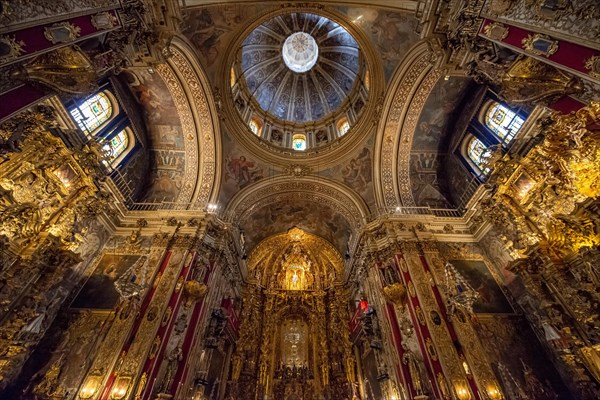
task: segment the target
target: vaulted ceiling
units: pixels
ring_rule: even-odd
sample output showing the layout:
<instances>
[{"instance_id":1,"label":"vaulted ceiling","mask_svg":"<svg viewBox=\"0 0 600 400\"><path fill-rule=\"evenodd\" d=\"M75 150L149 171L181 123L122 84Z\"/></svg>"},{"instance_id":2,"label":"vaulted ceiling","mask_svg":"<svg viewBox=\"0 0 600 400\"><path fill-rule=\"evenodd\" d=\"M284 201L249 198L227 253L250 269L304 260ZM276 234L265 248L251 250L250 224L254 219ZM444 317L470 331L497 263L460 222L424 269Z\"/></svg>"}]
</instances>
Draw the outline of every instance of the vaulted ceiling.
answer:
<instances>
[{"instance_id":1,"label":"vaulted ceiling","mask_svg":"<svg viewBox=\"0 0 600 400\"><path fill-rule=\"evenodd\" d=\"M223 219L237 226L244 232L248 253L265 238L286 231L295 226L330 241L342 255L362 225L372 217L399 206L454 208L457 195L452 192L470 177L453 159L450 145L464 97L472 92L474 84L465 76L445 76L439 72L429 38L420 38L411 2L401 2L404 8L364 6L325 2L303 9L280 2L236 3L202 5L197 0L184 15L181 48L191 47L190 58L196 58L198 74L214 92L206 95L214 115L215 142L213 197ZM122 77L145 110L153 171L142 201L194 202L187 194L198 190L199 181L192 183L186 176L201 173L188 153L192 142L201 142L204 127L197 125L194 133L185 131L186 112L196 113L197 104L187 108L180 104L179 92L173 88L176 81L188 98L192 93L190 83L172 62L158 71L132 70ZM354 74L358 46L370 72L369 104L349 133L324 147L303 152L274 147L252 134L238 112L230 94L230 69L237 61L246 75L243 79L263 110L282 120L305 120L323 115L346 100L342 96L330 102L325 94L340 75L339 92L345 95L352 93L342 79ZM301 75L286 68L278 50L295 27L308 26L323 49L315 69ZM315 103L303 101L304 113L278 113L282 102L295 101L308 95ZM200 145L195 163L206 161L207 154ZM262 71L260 65L272 65L272 70ZM313 82L305 87L297 82Z\"/></svg>"}]
</instances>

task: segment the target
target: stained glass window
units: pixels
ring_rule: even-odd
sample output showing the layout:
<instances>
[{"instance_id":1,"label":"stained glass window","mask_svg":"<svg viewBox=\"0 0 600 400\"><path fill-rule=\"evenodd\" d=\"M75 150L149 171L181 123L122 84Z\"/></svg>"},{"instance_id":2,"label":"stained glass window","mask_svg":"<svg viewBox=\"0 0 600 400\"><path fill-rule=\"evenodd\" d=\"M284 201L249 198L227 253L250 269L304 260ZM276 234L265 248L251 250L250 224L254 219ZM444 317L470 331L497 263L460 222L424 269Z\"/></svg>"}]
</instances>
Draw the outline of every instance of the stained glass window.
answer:
<instances>
[{"instance_id":1,"label":"stained glass window","mask_svg":"<svg viewBox=\"0 0 600 400\"><path fill-rule=\"evenodd\" d=\"M128 135L126 129L124 129L110 139L107 142L103 147L106 152L110 154L107 162L111 163L115 160L127 149L129 142Z\"/></svg>"},{"instance_id":2,"label":"stained glass window","mask_svg":"<svg viewBox=\"0 0 600 400\"><path fill-rule=\"evenodd\" d=\"M113 113L113 107L111 101L103 91L87 99L77 107L69 111L81 130L88 135L94 134L103 125L110 119Z\"/></svg>"},{"instance_id":3,"label":"stained glass window","mask_svg":"<svg viewBox=\"0 0 600 400\"><path fill-rule=\"evenodd\" d=\"M261 128L261 124L255 119L251 119L249 123L250 130L256 135L259 135L260 133Z\"/></svg>"},{"instance_id":4,"label":"stained glass window","mask_svg":"<svg viewBox=\"0 0 600 400\"><path fill-rule=\"evenodd\" d=\"M306 149L306 139L305 135L301 134L295 134L292 139L293 150L302 151Z\"/></svg>"},{"instance_id":5,"label":"stained glass window","mask_svg":"<svg viewBox=\"0 0 600 400\"><path fill-rule=\"evenodd\" d=\"M346 134L350 128L350 125L347 119L345 118L343 118L339 120L337 125L340 137Z\"/></svg>"},{"instance_id":6,"label":"stained glass window","mask_svg":"<svg viewBox=\"0 0 600 400\"><path fill-rule=\"evenodd\" d=\"M485 167L485 159L490 155L490 149L483 144L480 140L476 138L472 138L468 145L467 152L469 157L477 167L483 174L487 174L491 169Z\"/></svg>"},{"instance_id":7,"label":"stained glass window","mask_svg":"<svg viewBox=\"0 0 600 400\"><path fill-rule=\"evenodd\" d=\"M489 107L485 119L485 123L503 142L507 143L511 141L524 123L524 120L515 112L503 104L496 102L492 102Z\"/></svg>"},{"instance_id":8,"label":"stained glass window","mask_svg":"<svg viewBox=\"0 0 600 400\"><path fill-rule=\"evenodd\" d=\"M236 83L236 76L234 68L231 68L230 73L230 87L234 87Z\"/></svg>"}]
</instances>

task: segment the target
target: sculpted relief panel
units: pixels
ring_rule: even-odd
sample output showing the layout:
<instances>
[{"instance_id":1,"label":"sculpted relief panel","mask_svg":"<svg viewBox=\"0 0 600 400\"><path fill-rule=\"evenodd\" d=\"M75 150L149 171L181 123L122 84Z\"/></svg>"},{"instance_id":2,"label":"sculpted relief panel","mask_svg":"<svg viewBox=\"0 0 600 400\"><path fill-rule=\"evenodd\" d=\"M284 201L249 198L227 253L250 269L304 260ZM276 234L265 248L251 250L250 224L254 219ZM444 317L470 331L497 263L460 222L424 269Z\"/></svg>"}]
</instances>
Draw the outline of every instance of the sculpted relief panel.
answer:
<instances>
[{"instance_id":1,"label":"sculpted relief panel","mask_svg":"<svg viewBox=\"0 0 600 400\"><path fill-rule=\"evenodd\" d=\"M600 33L600 10L596 0L523 0L501 1L486 1L483 11L484 15L488 15L498 20L531 26L537 31L541 29L577 38L586 39L592 42L597 42L597 38ZM499 7L498 3L509 5L506 7Z\"/></svg>"}]
</instances>

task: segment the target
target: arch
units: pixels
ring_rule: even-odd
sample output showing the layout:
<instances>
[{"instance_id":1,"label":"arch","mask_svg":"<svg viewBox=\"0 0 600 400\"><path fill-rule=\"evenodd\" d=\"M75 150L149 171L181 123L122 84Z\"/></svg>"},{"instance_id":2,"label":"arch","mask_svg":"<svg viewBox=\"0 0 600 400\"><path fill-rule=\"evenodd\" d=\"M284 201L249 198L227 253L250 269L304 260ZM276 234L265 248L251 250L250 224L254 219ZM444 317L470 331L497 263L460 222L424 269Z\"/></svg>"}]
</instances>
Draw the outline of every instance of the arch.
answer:
<instances>
[{"instance_id":1,"label":"arch","mask_svg":"<svg viewBox=\"0 0 600 400\"><path fill-rule=\"evenodd\" d=\"M266 204L270 201L280 199L282 195L293 194L310 194L316 199L321 199L333 205L346 216L351 226L357 228L365 223L369 214L367 205L361 197L351 189L336 181L321 177L317 180L309 177L297 177L292 181L288 175L282 175L266 180L262 180L238 192L231 200L225 209L223 217L226 222L233 222L255 209L261 204Z\"/></svg>"},{"instance_id":2,"label":"arch","mask_svg":"<svg viewBox=\"0 0 600 400\"><path fill-rule=\"evenodd\" d=\"M210 84L207 77L199 63L199 57L186 39L177 35L172 41L169 48L171 56L167 59L167 63L158 65L157 70L171 93L180 118L185 141L185 166L181 191L178 196L177 201L181 203L190 203L190 207L207 209L208 205L215 202L218 194L221 170L215 166L221 164L221 144L219 132L219 123Z\"/></svg>"},{"instance_id":3,"label":"arch","mask_svg":"<svg viewBox=\"0 0 600 400\"><path fill-rule=\"evenodd\" d=\"M103 90L88 97L82 102L75 107L69 110L70 115L75 121L77 125L86 136L90 137L96 135L111 121L118 115L120 111L118 103L114 95L108 90Z\"/></svg>"},{"instance_id":4,"label":"arch","mask_svg":"<svg viewBox=\"0 0 600 400\"><path fill-rule=\"evenodd\" d=\"M255 221L264 214L272 209L291 204L301 207L300 203L309 204L311 215L318 216L321 210L332 217L327 221L319 220L321 226L315 227L313 232L307 232L317 234L336 244L339 252L344 253L348 247L352 248L361 227L367 221L368 211L367 205L359 195L342 184L326 178L298 177L291 179L289 175L282 175L260 181L243 189L232 198L223 213L223 218L226 222L239 224L242 228L251 223L251 227L257 228ZM264 238L288 228L282 228L286 224L302 224L303 221L290 218L285 224L274 221L260 220L261 226L256 229L246 230L247 240L250 247L246 250L252 251L252 245L261 242ZM343 226L344 230L333 231L335 227L329 226L328 221ZM300 215L305 215L299 210Z\"/></svg>"},{"instance_id":5,"label":"arch","mask_svg":"<svg viewBox=\"0 0 600 400\"><path fill-rule=\"evenodd\" d=\"M415 206L410 184L410 152L412 145L412 140L421 111L433 88L442 75L441 70L434 67L443 61L433 50L434 45L427 41L421 41L411 48L402 62L397 68L389 85L390 89L383 104L383 113L378 126L375 144L374 171L374 176L379 177L374 183L377 207L380 212L390 212L401 206Z\"/></svg>"}]
</instances>

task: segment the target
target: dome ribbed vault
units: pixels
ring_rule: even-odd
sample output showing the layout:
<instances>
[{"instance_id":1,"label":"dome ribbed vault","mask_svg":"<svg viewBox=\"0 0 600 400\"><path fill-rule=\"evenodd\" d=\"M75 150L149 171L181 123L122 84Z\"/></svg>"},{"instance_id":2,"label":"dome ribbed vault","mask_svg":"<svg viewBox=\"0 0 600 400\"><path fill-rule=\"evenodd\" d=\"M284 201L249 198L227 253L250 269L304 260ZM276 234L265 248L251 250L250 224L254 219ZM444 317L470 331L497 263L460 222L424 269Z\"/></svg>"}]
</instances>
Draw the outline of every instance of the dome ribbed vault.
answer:
<instances>
[{"instance_id":1,"label":"dome ribbed vault","mask_svg":"<svg viewBox=\"0 0 600 400\"><path fill-rule=\"evenodd\" d=\"M360 68L359 44L343 27L323 16L305 13L291 13L274 17L255 28L243 42L241 52L241 72L246 88L263 111L281 120L299 123L305 123L318 120L337 111L351 93L356 84ZM304 73L293 72L285 63L282 54L283 45L289 37L298 32L304 32L314 39L318 47L318 58L314 66Z\"/></svg>"}]
</instances>

